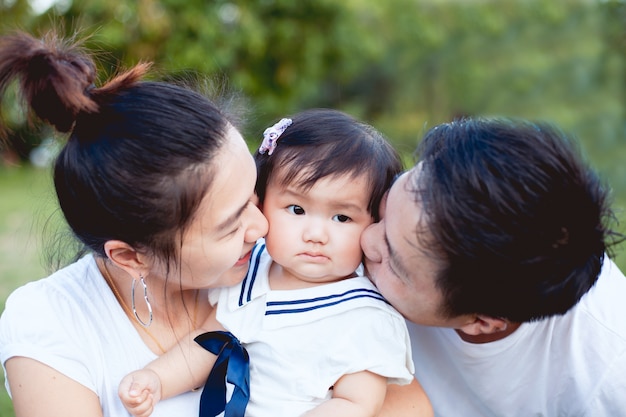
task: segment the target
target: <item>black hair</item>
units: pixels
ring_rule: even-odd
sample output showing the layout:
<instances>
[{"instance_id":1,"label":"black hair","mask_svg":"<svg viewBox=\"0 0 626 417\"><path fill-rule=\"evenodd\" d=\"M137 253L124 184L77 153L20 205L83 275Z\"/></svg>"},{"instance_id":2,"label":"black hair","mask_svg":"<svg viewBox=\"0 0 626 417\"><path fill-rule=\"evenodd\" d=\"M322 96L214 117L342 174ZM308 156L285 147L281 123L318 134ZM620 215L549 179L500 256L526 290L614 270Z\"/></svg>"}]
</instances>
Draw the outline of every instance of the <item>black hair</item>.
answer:
<instances>
[{"instance_id":1,"label":"black hair","mask_svg":"<svg viewBox=\"0 0 626 417\"><path fill-rule=\"evenodd\" d=\"M552 125L504 118L476 118L460 120L438 126L427 132L418 149L421 167L412 185L417 201L423 208L425 229L417 232L440 267L436 282L444 295L444 312L450 316L481 314L522 322L565 313L594 285L600 272L610 236L616 236L607 226L613 215L608 204L609 192L596 173L585 163L573 141Z\"/></svg>"},{"instance_id":2,"label":"black hair","mask_svg":"<svg viewBox=\"0 0 626 417\"><path fill-rule=\"evenodd\" d=\"M264 200L267 186L271 180L277 180L282 184L288 184L295 180L298 186L306 188L314 185L320 179L331 176L350 175L354 178L365 174L370 188L370 196L367 209L376 222L379 218L379 208L381 200L395 178L402 170L402 163L398 154L383 136L371 126L356 120L343 112L327 109L310 109L292 116L292 123L279 138L276 148L272 154L255 152L258 175L256 191L262 204Z\"/></svg>"},{"instance_id":3,"label":"black hair","mask_svg":"<svg viewBox=\"0 0 626 417\"><path fill-rule=\"evenodd\" d=\"M225 140L229 126L227 119L207 98L188 89L166 83L140 81L149 69L149 64L140 64L99 87L95 87L96 68L90 56L76 44L57 38L52 32L40 41L22 32L0 39L0 94L12 79L18 79L25 99L38 117L48 122L61 132L70 132L69 138L58 156L54 168L54 182L61 209L73 233L90 250L104 258L104 242L114 239L123 241L137 249L167 260L177 255L183 232L210 186L214 168L212 161Z\"/></svg>"}]
</instances>

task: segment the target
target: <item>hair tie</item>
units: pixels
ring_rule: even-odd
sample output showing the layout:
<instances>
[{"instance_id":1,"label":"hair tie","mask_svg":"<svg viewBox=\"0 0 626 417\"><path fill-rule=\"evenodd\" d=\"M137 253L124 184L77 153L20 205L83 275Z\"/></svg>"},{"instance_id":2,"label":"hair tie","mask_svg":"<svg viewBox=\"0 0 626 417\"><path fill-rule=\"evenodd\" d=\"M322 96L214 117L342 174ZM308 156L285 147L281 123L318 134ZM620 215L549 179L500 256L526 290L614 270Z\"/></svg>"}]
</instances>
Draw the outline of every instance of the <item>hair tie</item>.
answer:
<instances>
[{"instance_id":1,"label":"hair tie","mask_svg":"<svg viewBox=\"0 0 626 417\"><path fill-rule=\"evenodd\" d=\"M276 147L277 142L279 138L286 129L288 127L292 124L292 120L288 118L284 118L272 126L266 129L263 134L263 141L259 148L259 153L264 154L267 150L268 155L272 155L273 152Z\"/></svg>"}]
</instances>

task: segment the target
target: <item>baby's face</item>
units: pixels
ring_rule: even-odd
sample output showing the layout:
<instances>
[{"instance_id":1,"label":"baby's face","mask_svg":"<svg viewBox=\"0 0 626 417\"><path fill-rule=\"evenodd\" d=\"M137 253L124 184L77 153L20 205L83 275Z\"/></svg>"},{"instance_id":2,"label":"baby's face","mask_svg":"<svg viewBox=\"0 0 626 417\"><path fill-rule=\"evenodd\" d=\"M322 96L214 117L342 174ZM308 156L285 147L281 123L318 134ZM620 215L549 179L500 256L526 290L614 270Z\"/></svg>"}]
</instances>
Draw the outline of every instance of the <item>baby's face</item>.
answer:
<instances>
[{"instance_id":1,"label":"baby's face","mask_svg":"<svg viewBox=\"0 0 626 417\"><path fill-rule=\"evenodd\" d=\"M327 177L317 181L310 189L289 185L283 186L272 180L268 185L263 206L263 212L269 223L269 230L266 239L267 249L275 263L280 265L285 278L292 278L310 283L320 283L336 281L352 275L362 260L360 241L361 232L374 221L367 209L370 191L365 176L354 178L349 175L335 177Z\"/></svg>"}]
</instances>

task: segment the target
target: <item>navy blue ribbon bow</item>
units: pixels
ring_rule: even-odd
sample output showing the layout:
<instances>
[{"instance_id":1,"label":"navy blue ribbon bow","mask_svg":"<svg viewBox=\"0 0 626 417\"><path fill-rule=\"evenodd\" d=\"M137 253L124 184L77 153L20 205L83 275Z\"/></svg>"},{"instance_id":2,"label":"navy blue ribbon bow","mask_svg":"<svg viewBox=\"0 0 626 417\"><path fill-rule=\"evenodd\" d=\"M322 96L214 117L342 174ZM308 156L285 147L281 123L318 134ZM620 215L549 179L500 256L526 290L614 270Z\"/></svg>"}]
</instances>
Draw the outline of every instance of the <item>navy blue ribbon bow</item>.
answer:
<instances>
[{"instance_id":1,"label":"navy blue ribbon bow","mask_svg":"<svg viewBox=\"0 0 626 417\"><path fill-rule=\"evenodd\" d=\"M205 349L217 355L216 362L207 380L201 396L199 417L214 417L224 411L224 417L244 417L250 394L249 377L249 357L247 352L236 337L229 332L215 331L199 335L194 340ZM229 402L226 404L226 381L234 385L234 391Z\"/></svg>"}]
</instances>

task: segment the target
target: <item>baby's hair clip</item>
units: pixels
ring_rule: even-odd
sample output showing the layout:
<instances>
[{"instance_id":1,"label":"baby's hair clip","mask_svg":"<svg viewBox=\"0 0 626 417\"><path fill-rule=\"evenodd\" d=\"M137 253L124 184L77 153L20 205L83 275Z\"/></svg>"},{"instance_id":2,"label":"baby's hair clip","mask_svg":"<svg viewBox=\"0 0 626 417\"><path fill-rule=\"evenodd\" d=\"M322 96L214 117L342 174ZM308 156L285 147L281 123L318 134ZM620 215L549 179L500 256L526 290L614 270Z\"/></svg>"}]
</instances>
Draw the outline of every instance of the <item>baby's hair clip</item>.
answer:
<instances>
[{"instance_id":1,"label":"baby's hair clip","mask_svg":"<svg viewBox=\"0 0 626 417\"><path fill-rule=\"evenodd\" d=\"M266 129L263 134L263 141L259 148L259 154L264 154L267 150L268 155L272 155L273 152L276 147L278 139L285 130L292 124L292 120L288 118L284 118L272 126Z\"/></svg>"}]
</instances>

